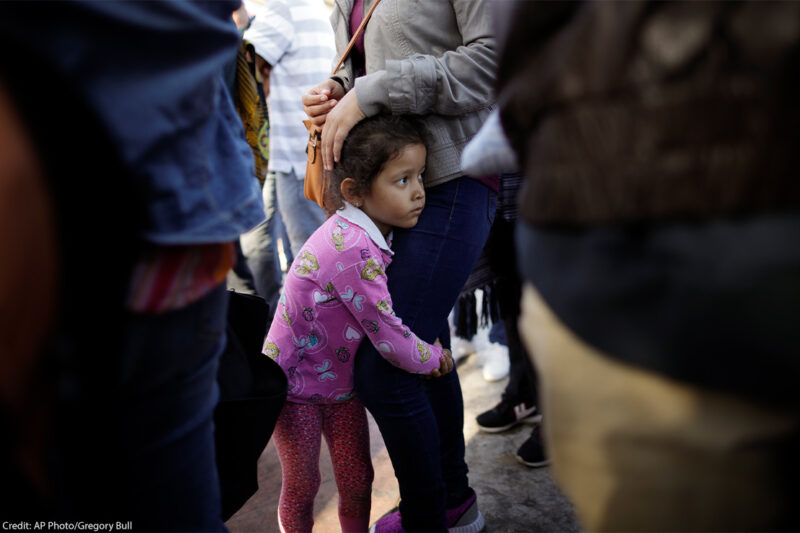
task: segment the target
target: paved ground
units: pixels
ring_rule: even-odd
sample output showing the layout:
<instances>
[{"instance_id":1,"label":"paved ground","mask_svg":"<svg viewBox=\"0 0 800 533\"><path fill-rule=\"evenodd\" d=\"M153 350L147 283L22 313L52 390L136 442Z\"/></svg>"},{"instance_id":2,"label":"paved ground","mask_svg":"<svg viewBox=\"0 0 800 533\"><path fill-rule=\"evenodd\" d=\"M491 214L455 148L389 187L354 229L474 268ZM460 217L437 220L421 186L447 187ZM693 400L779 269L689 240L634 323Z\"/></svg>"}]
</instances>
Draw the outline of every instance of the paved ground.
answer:
<instances>
[{"instance_id":1,"label":"paved ground","mask_svg":"<svg viewBox=\"0 0 800 533\"><path fill-rule=\"evenodd\" d=\"M477 493L480 508L486 519L486 532L530 533L535 532L576 532L580 530L570 505L555 485L547 468L532 469L518 463L514 457L517 449L530 433L530 426L522 426L501 434L489 434L478 432L475 420L476 415L493 406L499 399L507 381L487 383L482 377L476 356L472 355L460 364L458 370L465 400L465 437L467 444L466 458L470 469L470 480ZM276 513L280 484L280 466L272 443L263 452L259 465L260 489L237 514L226 523L232 533L257 532L278 532ZM376 475L373 487L372 521L396 504L398 496L397 485L383 442L374 423L370 418L373 461ZM328 454L324 444L321 461L322 484L315 502L315 533L331 533L340 531L336 512L337 496Z\"/></svg>"}]
</instances>

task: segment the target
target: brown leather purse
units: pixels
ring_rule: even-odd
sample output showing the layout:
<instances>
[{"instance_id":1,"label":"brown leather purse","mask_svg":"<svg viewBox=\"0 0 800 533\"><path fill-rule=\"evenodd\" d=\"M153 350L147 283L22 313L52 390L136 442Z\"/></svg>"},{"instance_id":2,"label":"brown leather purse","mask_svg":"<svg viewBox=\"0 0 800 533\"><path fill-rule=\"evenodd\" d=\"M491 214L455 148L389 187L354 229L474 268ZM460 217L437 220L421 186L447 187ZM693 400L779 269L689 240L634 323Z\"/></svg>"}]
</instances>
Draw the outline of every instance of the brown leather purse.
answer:
<instances>
[{"instance_id":1,"label":"brown leather purse","mask_svg":"<svg viewBox=\"0 0 800 533\"><path fill-rule=\"evenodd\" d=\"M304 120L303 122L309 132L308 144L306 148L307 158L307 164L304 182L304 194L306 198L315 202L327 211L327 193L329 178L323 167L321 152L321 129L313 125L310 120ZM369 19L381 0L375 0L351 39L348 45L332 72L332 77L337 72L354 46L356 41L363 31Z\"/></svg>"}]
</instances>

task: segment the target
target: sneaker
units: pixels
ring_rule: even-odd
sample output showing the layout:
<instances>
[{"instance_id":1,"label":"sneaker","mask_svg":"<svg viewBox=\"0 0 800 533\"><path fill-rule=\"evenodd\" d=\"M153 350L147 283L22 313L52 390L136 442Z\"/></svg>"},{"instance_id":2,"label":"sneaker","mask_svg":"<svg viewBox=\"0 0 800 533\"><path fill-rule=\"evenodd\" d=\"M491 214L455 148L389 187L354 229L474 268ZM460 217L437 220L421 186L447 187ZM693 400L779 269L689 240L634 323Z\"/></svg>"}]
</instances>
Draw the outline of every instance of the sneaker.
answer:
<instances>
[{"instance_id":1,"label":"sneaker","mask_svg":"<svg viewBox=\"0 0 800 533\"><path fill-rule=\"evenodd\" d=\"M458 507L446 510L446 524L449 533L477 533L483 530L485 526L485 521L478 509L477 500L474 490L470 497ZM369 533L403 533L401 516L398 508L396 506L385 514L370 527Z\"/></svg>"},{"instance_id":2,"label":"sneaker","mask_svg":"<svg viewBox=\"0 0 800 533\"><path fill-rule=\"evenodd\" d=\"M498 381L505 378L509 375L510 367L510 362L508 348L500 344L494 343L490 343L488 347L482 351L483 370L482 371L484 379L489 382Z\"/></svg>"},{"instance_id":3,"label":"sneaker","mask_svg":"<svg viewBox=\"0 0 800 533\"><path fill-rule=\"evenodd\" d=\"M389 511L376 521L369 529L369 533L403 533L402 522L401 515L397 506Z\"/></svg>"},{"instance_id":4,"label":"sneaker","mask_svg":"<svg viewBox=\"0 0 800 533\"><path fill-rule=\"evenodd\" d=\"M453 336L451 340L451 350L454 361L458 362L464 359L477 351L473 343L469 340L457 336Z\"/></svg>"},{"instance_id":5,"label":"sneaker","mask_svg":"<svg viewBox=\"0 0 800 533\"><path fill-rule=\"evenodd\" d=\"M474 490L471 495L466 501L456 508L446 510L446 524L449 533L477 533L483 530L485 526L485 522L484 518L478 509L477 500Z\"/></svg>"},{"instance_id":6,"label":"sneaker","mask_svg":"<svg viewBox=\"0 0 800 533\"><path fill-rule=\"evenodd\" d=\"M520 447L517 452L516 457L519 462L530 467L541 467L550 463L545 454L543 439L541 432L541 426L536 426L530 436Z\"/></svg>"},{"instance_id":7,"label":"sneaker","mask_svg":"<svg viewBox=\"0 0 800 533\"><path fill-rule=\"evenodd\" d=\"M541 421L541 416L537 412L537 407L534 405L530 406L524 402L514 404L512 401L503 398L501 402L493 408L477 416L476 421L479 428L483 431L491 433L496 433L508 430L517 425L523 423L536 423Z\"/></svg>"}]
</instances>

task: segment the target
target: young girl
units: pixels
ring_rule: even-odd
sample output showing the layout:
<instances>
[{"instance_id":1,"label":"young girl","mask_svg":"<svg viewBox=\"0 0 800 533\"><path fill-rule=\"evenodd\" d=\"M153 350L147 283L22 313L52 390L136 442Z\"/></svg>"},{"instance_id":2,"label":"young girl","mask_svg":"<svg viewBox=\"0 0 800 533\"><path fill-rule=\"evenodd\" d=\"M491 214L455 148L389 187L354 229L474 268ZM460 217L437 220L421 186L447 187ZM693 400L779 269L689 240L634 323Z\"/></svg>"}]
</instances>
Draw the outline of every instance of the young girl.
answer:
<instances>
[{"instance_id":1,"label":"young girl","mask_svg":"<svg viewBox=\"0 0 800 533\"><path fill-rule=\"evenodd\" d=\"M334 167L328 196L337 210L306 242L290 268L264 347L264 353L278 362L289 377L288 397L273 435L284 475L279 505L279 523L283 532L310 532L313 524L313 503L320 481L318 460L322 433L328 442L339 495L339 519L343 532L368 531L373 473L370 457L366 411L353 392L353 357L363 339L368 339L390 363L408 372L436 378L453 370L450 351L422 341L394 315L385 272L393 254L387 242L393 227L411 228L416 224L426 200L421 175L425 166L424 126L412 119L396 116L379 116L362 121L352 129L344 143L340 161Z\"/></svg>"}]
</instances>

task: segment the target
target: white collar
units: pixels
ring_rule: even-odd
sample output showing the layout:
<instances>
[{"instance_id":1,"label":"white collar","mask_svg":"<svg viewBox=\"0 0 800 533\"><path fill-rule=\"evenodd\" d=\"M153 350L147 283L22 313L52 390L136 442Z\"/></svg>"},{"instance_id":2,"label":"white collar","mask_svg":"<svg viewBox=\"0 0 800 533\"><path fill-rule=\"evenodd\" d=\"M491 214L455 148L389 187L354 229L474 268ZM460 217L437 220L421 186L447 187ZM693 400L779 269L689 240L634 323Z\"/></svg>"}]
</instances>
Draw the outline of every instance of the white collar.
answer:
<instances>
[{"instance_id":1,"label":"white collar","mask_svg":"<svg viewBox=\"0 0 800 533\"><path fill-rule=\"evenodd\" d=\"M361 209L345 201L344 207L338 210L336 214L357 225L364 229L372 240L383 250L391 256L394 254L387 241L372 219ZM390 232L388 239L390 241L394 232Z\"/></svg>"}]
</instances>

